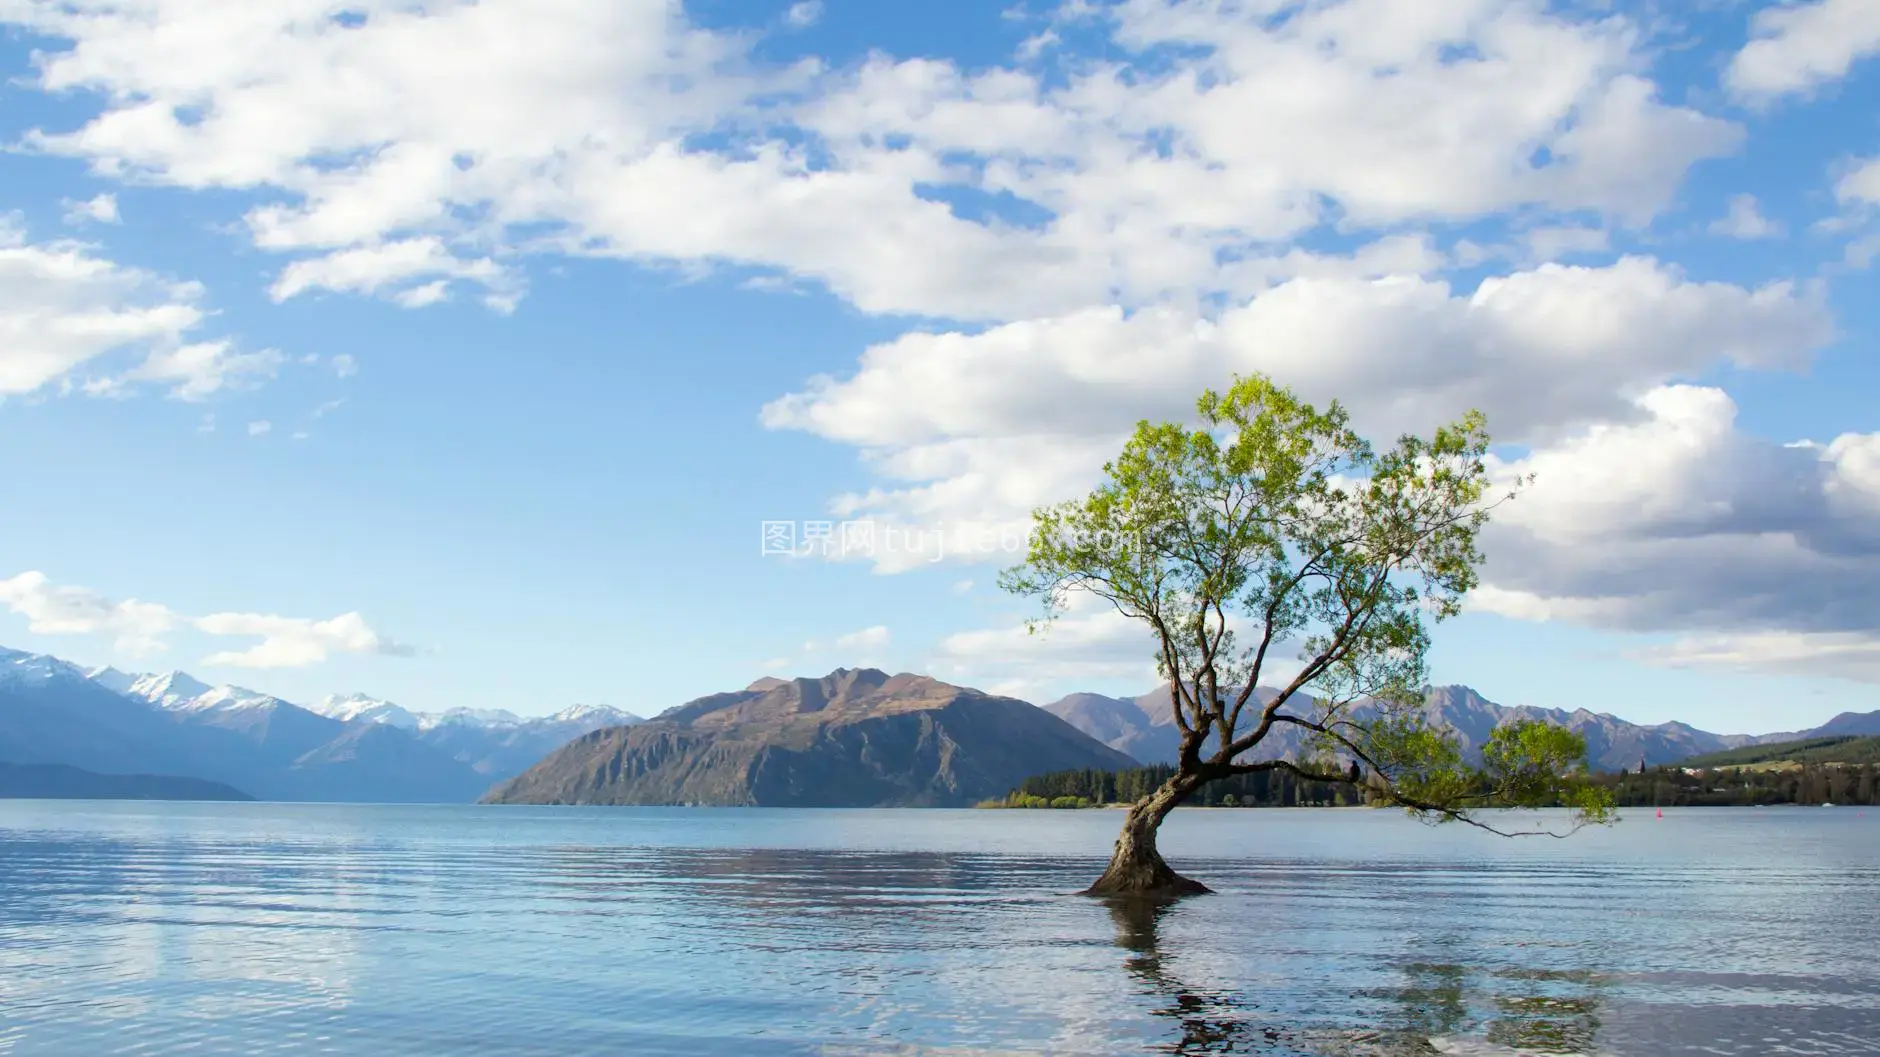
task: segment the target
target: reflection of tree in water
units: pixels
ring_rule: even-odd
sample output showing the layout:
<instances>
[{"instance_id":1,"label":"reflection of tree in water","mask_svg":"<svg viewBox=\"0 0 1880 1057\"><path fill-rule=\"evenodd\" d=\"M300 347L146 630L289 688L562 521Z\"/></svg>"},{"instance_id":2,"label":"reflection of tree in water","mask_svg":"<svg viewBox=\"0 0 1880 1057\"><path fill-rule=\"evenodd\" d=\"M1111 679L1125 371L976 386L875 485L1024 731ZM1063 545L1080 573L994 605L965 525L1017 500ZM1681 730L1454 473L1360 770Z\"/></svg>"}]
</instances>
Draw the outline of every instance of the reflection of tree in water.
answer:
<instances>
[{"instance_id":1,"label":"reflection of tree in water","mask_svg":"<svg viewBox=\"0 0 1880 1057\"><path fill-rule=\"evenodd\" d=\"M1477 1030L1492 1045L1523 1054L1582 1054L1592 1052L1600 1025L1598 1014L1604 980L1591 971L1508 968L1489 973L1487 1002L1493 1009ZM1467 1032L1472 1017L1469 1005L1469 971L1460 965L1445 963L1414 963L1404 967L1409 982L1395 994L1405 1009L1409 1029L1429 1037L1447 1037Z\"/></svg>"},{"instance_id":2,"label":"reflection of tree in water","mask_svg":"<svg viewBox=\"0 0 1880 1057\"><path fill-rule=\"evenodd\" d=\"M1109 900L1109 910L1117 929L1117 945L1131 952L1124 967L1160 1005L1150 1011L1179 1025L1179 1038L1157 1048L1161 1052L1183 1055L1220 1054L1257 1054L1263 1057L1412 1057L1442 1053L1432 1042L1470 1034L1490 1045L1472 1052L1507 1056L1590 1054L1598 1028L1599 978L1593 973L1510 969L1490 975L1494 993L1483 996L1495 1012L1482 1023L1470 1013L1470 971L1460 965L1419 963L1405 966L1406 986L1369 994L1396 1008L1383 1029L1362 1031L1312 1030L1286 1026L1274 1010L1265 1010L1232 989L1195 987L1178 976L1158 943L1160 925L1177 903L1142 899Z\"/></svg>"},{"instance_id":3,"label":"reflection of tree in water","mask_svg":"<svg viewBox=\"0 0 1880 1057\"><path fill-rule=\"evenodd\" d=\"M1256 1022L1257 1011L1241 997L1229 991L1194 988L1174 975L1159 945L1159 925L1176 904L1172 901L1143 898L1109 899L1109 912L1117 928L1117 945L1133 952L1124 964L1128 972L1143 984L1151 997L1164 1003L1150 1012L1177 1022L1182 1032L1178 1041L1158 1048L1176 1054L1220 1054L1285 1052L1273 1048L1287 1038L1278 1028Z\"/></svg>"}]
</instances>

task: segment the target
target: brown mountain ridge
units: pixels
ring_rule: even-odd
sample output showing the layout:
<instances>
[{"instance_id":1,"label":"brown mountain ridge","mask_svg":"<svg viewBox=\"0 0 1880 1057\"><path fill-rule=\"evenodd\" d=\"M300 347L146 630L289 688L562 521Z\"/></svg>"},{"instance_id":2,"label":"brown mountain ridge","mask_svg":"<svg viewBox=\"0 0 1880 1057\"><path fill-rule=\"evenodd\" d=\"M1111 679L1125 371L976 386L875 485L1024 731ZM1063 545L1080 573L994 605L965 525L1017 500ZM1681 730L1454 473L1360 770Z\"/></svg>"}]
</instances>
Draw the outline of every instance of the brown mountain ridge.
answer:
<instances>
[{"instance_id":1,"label":"brown mountain ridge","mask_svg":"<svg viewBox=\"0 0 1880 1057\"><path fill-rule=\"evenodd\" d=\"M1136 761L1032 704L911 674L890 675L875 669L839 669L819 679L762 679L744 690L712 695L678 706L641 725L602 729L569 743L483 798L489 803L821 807L960 806L1003 794L1027 776L1052 770L1132 768Z\"/></svg>"}]
</instances>

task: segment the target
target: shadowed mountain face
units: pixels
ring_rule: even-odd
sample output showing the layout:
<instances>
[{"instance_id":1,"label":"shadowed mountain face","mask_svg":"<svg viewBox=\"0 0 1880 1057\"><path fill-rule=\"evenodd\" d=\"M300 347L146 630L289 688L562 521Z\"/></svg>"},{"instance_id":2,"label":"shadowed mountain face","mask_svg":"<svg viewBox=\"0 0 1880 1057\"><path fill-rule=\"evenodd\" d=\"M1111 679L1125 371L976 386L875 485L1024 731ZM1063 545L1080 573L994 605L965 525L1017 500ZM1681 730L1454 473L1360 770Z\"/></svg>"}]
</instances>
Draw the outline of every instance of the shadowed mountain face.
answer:
<instances>
[{"instance_id":1,"label":"shadowed mountain face","mask_svg":"<svg viewBox=\"0 0 1880 1057\"><path fill-rule=\"evenodd\" d=\"M642 725L597 731L567 745L485 798L500 803L689 804L813 807L856 806L959 806L1003 793L1024 777L1048 770L1132 767L1136 761L1030 704L913 675L840 669L821 679L761 680L746 690L709 696L674 708Z\"/></svg>"},{"instance_id":2,"label":"shadowed mountain face","mask_svg":"<svg viewBox=\"0 0 1880 1057\"><path fill-rule=\"evenodd\" d=\"M101 774L61 764L18 764L0 761L0 798L218 801L246 801L252 798L228 785L196 778L141 774Z\"/></svg>"},{"instance_id":3,"label":"shadowed mountain face","mask_svg":"<svg viewBox=\"0 0 1880 1057\"><path fill-rule=\"evenodd\" d=\"M1589 760L1596 769L1612 771L1675 762L1696 755L1726 750L1749 744L1831 734L1880 733L1880 713L1846 713L1811 731L1761 735L1724 735L1707 732L1682 723L1642 725L1583 709L1573 711L1498 705L1464 686L1441 686L1428 690L1424 707L1433 724L1453 730L1467 751L1475 756L1498 725L1518 719L1536 719L1560 725L1582 734L1587 739ZM1132 699L1077 693L1046 706L1046 710L1102 742L1146 762L1173 763L1177 758L1180 734L1170 708L1166 686ZM1298 758L1304 746L1300 730L1280 727L1249 755L1255 759ZM1261 688L1262 700L1269 700L1274 690ZM1353 713L1360 717L1367 711L1361 703Z\"/></svg>"}]
</instances>

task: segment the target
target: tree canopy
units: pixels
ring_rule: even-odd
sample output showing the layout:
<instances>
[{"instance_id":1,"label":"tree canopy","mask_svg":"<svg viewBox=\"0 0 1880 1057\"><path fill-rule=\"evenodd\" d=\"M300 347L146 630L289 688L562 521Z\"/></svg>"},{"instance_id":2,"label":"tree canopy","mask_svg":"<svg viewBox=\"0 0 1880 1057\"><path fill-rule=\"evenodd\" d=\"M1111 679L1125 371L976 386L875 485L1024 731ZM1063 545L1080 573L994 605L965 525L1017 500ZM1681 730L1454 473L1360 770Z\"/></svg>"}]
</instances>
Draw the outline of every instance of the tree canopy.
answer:
<instances>
[{"instance_id":1,"label":"tree canopy","mask_svg":"<svg viewBox=\"0 0 1880 1057\"><path fill-rule=\"evenodd\" d=\"M1475 763L1450 732L1430 726L1421 707L1431 624L1453 617L1478 579L1478 537L1496 503L1515 493L1491 496L1486 420L1476 411L1426 437L1405 435L1381 452L1352 429L1347 411L1335 401L1320 411L1262 375L1251 375L1197 400L1197 425L1142 422L1089 496L1037 510L1026 559L1001 575L1001 587L1042 602L1034 632L1061 615L1074 592L1087 591L1148 628L1181 738L1174 804L1204 781L1279 767L1314 780L1361 782L1372 794L1434 821L1461 820L1497 830L1474 811L1486 804L1540 805L1570 793L1574 827L1610 820L1610 799L1588 785L1567 789L1584 760L1584 740L1566 729L1539 723L1515 723L1497 730ZM1257 759L1252 751L1282 724L1304 728L1312 751L1302 760Z\"/></svg>"}]
</instances>

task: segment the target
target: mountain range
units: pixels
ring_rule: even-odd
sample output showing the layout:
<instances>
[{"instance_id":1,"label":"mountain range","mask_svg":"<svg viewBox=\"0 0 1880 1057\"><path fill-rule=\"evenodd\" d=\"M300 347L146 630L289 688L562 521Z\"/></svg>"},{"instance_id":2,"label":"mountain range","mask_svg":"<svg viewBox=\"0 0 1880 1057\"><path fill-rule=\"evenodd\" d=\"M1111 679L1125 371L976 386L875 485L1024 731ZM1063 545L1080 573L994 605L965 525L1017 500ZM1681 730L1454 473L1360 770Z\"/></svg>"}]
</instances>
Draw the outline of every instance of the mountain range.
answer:
<instances>
[{"instance_id":1,"label":"mountain range","mask_svg":"<svg viewBox=\"0 0 1880 1057\"><path fill-rule=\"evenodd\" d=\"M1178 740L1164 688L1131 698L1079 693L1041 707L916 675L840 669L818 679L761 679L744 689L689 701L646 721L608 706L573 706L549 716L526 717L504 710L414 711L365 695L330 696L304 706L233 685L212 686L183 672L143 674L80 667L56 658L0 648L0 763L10 765L0 795L240 797L301 801L594 803L840 806L961 804L1003 794L1025 777L1056 770L1121 767L1174 760ZM1606 713L1499 705L1460 685L1429 689L1424 706L1433 724L1454 730L1467 749L1478 750L1498 725L1520 718L1548 720L1584 734L1596 769L1630 769L1758 744L1837 735L1880 735L1880 712L1842 714L1812 729L1757 735L1711 733L1683 723L1636 725ZM1281 728L1255 754L1296 757L1302 749L1296 728Z\"/></svg>"},{"instance_id":2,"label":"mountain range","mask_svg":"<svg viewBox=\"0 0 1880 1057\"><path fill-rule=\"evenodd\" d=\"M740 691L712 695L675 707L638 726L601 730L575 740L490 794L489 803L698 804L794 807L879 806L962 806L1003 793L1029 775L1053 770L1130 768L1137 762L1029 703L909 674L892 675L873 669L839 669L820 679L763 679Z\"/></svg>"},{"instance_id":3,"label":"mountain range","mask_svg":"<svg viewBox=\"0 0 1880 1057\"><path fill-rule=\"evenodd\" d=\"M328 698L307 707L235 686L211 686L185 673L131 674L108 668L86 670L56 658L0 648L0 761L22 765L63 765L106 776L159 775L205 779L265 800L367 802L468 802L570 739L596 729L638 722L637 717L612 708L580 706L546 717L526 719L507 712L412 713L391 703L358 696Z\"/></svg>"},{"instance_id":4,"label":"mountain range","mask_svg":"<svg viewBox=\"0 0 1880 1057\"><path fill-rule=\"evenodd\" d=\"M1572 729L1586 737L1589 762L1595 769L1613 771L1672 763L1693 756L1751 745L1839 734L1880 734L1880 712L1842 713L1821 726L1805 731L1754 735L1710 733L1680 722L1641 725L1583 708L1571 711L1524 706L1505 706L1489 701L1467 686L1436 686L1427 691L1423 710L1432 725L1452 729L1468 753L1477 753L1497 726L1522 719L1544 721ZM1168 686L1129 699L1086 693L1073 694L1042 707L1087 734L1146 763L1173 763L1177 758L1180 734L1170 708ZM1297 758L1303 747L1302 728L1277 726L1252 754L1253 758ZM1261 688L1260 700L1270 700L1275 690ZM1354 714L1365 714L1361 703Z\"/></svg>"}]
</instances>

